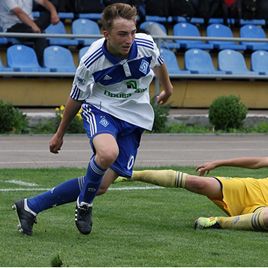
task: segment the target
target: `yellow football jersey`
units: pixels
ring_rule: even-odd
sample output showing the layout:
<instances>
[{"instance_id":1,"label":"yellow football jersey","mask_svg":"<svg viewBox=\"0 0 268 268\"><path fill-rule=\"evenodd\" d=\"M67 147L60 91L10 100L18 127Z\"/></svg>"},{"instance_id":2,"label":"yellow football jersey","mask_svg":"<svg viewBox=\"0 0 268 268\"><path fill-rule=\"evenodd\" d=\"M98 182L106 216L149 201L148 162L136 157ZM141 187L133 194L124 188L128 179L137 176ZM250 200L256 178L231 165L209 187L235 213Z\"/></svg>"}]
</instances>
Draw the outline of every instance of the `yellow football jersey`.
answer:
<instances>
[{"instance_id":1,"label":"yellow football jersey","mask_svg":"<svg viewBox=\"0 0 268 268\"><path fill-rule=\"evenodd\" d=\"M221 182L222 186L223 200L211 200L222 209L230 216L243 215L241 214L253 213L258 207L268 206L268 178L259 179L251 178L239 178L215 177Z\"/></svg>"}]
</instances>

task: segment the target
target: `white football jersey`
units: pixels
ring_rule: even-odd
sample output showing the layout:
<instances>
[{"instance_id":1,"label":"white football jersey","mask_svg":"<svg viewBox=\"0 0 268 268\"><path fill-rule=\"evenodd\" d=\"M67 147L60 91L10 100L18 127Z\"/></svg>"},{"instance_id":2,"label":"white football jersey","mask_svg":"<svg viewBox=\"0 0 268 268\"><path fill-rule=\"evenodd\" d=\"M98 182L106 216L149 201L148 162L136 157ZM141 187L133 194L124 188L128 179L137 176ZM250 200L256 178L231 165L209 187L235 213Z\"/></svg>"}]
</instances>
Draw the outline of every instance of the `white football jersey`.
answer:
<instances>
[{"instance_id":1,"label":"white football jersey","mask_svg":"<svg viewBox=\"0 0 268 268\"><path fill-rule=\"evenodd\" d=\"M120 119L140 127L150 130L152 129L154 118L154 113L150 104L149 87L154 76L153 67L163 64L163 60L160 56L160 52L151 36L141 33L137 33L129 54L128 58L122 60L109 53L106 47L106 42L104 38L98 40L93 43L82 58L76 72L70 96L75 100L80 100L95 106L95 107Z\"/></svg>"}]
</instances>

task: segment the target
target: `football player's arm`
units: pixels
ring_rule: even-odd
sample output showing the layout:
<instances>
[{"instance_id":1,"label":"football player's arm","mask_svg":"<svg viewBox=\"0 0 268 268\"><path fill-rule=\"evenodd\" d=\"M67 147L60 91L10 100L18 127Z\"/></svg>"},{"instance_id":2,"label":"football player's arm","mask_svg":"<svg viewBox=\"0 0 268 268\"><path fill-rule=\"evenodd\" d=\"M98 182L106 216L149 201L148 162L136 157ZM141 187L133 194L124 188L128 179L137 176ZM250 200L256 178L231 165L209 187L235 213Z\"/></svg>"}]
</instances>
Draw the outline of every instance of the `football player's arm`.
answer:
<instances>
[{"instance_id":1,"label":"football player's arm","mask_svg":"<svg viewBox=\"0 0 268 268\"><path fill-rule=\"evenodd\" d=\"M163 87L163 89L157 97L156 96L158 105L159 104L163 104L166 103L170 96L172 95L173 91L173 86L170 80L167 69L165 64L162 64L153 68L154 71L156 76L159 80L161 87Z\"/></svg>"},{"instance_id":2,"label":"football player's arm","mask_svg":"<svg viewBox=\"0 0 268 268\"><path fill-rule=\"evenodd\" d=\"M266 167L268 167L268 157L243 157L239 158L235 158L223 160L217 160L205 163L201 165L199 165L196 169L199 173L201 176L218 167L223 166L243 167L244 168L256 169Z\"/></svg>"},{"instance_id":3,"label":"football player's arm","mask_svg":"<svg viewBox=\"0 0 268 268\"><path fill-rule=\"evenodd\" d=\"M75 100L70 97L69 97L67 101L61 121L58 128L56 132L51 139L49 143L49 146L50 152L54 153L58 153L63 143L63 138L66 131L69 125L81 107L82 103L81 101Z\"/></svg>"},{"instance_id":4,"label":"football player's arm","mask_svg":"<svg viewBox=\"0 0 268 268\"><path fill-rule=\"evenodd\" d=\"M31 27L34 33L41 33L41 31L40 29L32 19L19 7L16 7L10 10L10 11L19 18L21 22Z\"/></svg>"}]
</instances>

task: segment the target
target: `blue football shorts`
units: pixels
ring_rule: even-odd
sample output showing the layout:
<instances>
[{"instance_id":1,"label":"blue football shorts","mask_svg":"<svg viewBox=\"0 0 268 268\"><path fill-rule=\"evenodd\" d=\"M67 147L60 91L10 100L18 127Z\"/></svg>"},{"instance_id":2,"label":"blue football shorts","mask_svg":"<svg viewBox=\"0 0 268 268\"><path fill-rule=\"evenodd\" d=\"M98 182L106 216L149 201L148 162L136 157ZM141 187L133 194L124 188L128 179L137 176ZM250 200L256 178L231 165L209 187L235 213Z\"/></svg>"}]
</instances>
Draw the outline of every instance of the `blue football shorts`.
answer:
<instances>
[{"instance_id":1,"label":"blue football shorts","mask_svg":"<svg viewBox=\"0 0 268 268\"><path fill-rule=\"evenodd\" d=\"M91 105L87 104L82 104L82 116L85 130L90 141L91 146L94 154L95 154L95 148L94 150L93 140L96 135L105 133L113 135L117 142L119 149L119 154L116 160L110 168L116 172L119 176L130 177L132 176L133 168L140 143L142 133L144 132L144 129L119 119L109 114L102 111Z\"/></svg>"}]
</instances>

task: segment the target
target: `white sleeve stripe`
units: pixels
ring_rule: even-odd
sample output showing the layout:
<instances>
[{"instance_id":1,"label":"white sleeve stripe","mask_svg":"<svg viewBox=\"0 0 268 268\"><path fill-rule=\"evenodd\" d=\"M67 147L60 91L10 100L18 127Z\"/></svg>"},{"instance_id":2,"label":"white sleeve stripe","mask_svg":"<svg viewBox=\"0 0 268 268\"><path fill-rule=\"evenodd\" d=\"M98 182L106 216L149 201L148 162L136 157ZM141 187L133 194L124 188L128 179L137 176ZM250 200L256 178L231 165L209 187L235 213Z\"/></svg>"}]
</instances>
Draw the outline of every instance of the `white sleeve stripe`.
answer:
<instances>
[{"instance_id":1,"label":"white sleeve stripe","mask_svg":"<svg viewBox=\"0 0 268 268\"><path fill-rule=\"evenodd\" d=\"M75 85L72 90L70 96L72 99L77 100L79 99L80 92L79 88Z\"/></svg>"},{"instance_id":2,"label":"white sleeve stripe","mask_svg":"<svg viewBox=\"0 0 268 268\"><path fill-rule=\"evenodd\" d=\"M99 50L98 50L93 54L88 57L84 62L85 66L88 67L93 63L100 57L103 55L102 49L101 49Z\"/></svg>"},{"instance_id":3,"label":"white sleeve stripe","mask_svg":"<svg viewBox=\"0 0 268 268\"><path fill-rule=\"evenodd\" d=\"M140 43L136 42L138 46L146 47L152 49L154 49L154 47L144 43Z\"/></svg>"},{"instance_id":4,"label":"white sleeve stripe","mask_svg":"<svg viewBox=\"0 0 268 268\"><path fill-rule=\"evenodd\" d=\"M90 108L87 107L89 110L84 110L83 113L84 117L85 117L87 122L88 122L90 129L91 136L92 136L97 132L97 128L96 124L95 115L91 112L90 112Z\"/></svg>"},{"instance_id":5,"label":"white sleeve stripe","mask_svg":"<svg viewBox=\"0 0 268 268\"><path fill-rule=\"evenodd\" d=\"M160 56L158 57L158 61L160 64L164 64L164 61L162 57Z\"/></svg>"},{"instance_id":6,"label":"white sleeve stripe","mask_svg":"<svg viewBox=\"0 0 268 268\"><path fill-rule=\"evenodd\" d=\"M153 45L153 42L150 40L139 38L135 38L135 41L138 42L142 42L147 43Z\"/></svg>"},{"instance_id":7,"label":"white sleeve stripe","mask_svg":"<svg viewBox=\"0 0 268 268\"><path fill-rule=\"evenodd\" d=\"M85 60L85 63L88 59L89 60L97 54L103 49L101 48L100 48L96 50L88 56Z\"/></svg>"}]
</instances>

